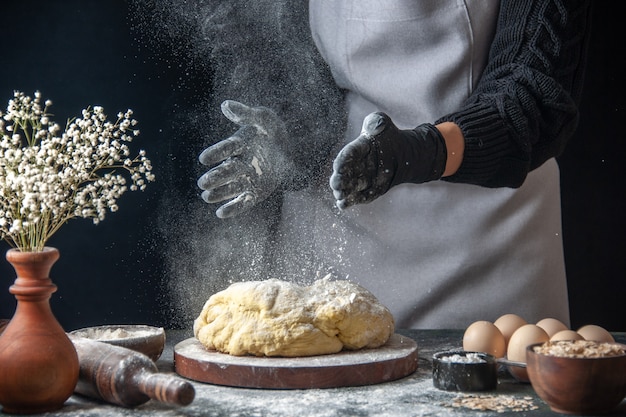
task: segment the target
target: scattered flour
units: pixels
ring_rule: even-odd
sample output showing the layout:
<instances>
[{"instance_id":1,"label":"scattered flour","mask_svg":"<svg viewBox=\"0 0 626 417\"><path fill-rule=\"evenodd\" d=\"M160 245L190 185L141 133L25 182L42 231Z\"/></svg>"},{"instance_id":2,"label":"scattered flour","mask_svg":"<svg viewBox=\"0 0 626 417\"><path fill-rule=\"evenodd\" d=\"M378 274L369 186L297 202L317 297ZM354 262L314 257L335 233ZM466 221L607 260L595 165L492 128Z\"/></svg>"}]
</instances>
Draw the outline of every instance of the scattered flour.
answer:
<instances>
[{"instance_id":1,"label":"scattered flour","mask_svg":"<svg viewBox=\"0 0 626 417\"><path fill-rule=\"evenodd\" d=\"M447 356L443 356L439 358L441 362L452 363L487 363L479 354L473 353L469 353L464 355L458 354L454 354Z\"/></svg>"}]
</instances>

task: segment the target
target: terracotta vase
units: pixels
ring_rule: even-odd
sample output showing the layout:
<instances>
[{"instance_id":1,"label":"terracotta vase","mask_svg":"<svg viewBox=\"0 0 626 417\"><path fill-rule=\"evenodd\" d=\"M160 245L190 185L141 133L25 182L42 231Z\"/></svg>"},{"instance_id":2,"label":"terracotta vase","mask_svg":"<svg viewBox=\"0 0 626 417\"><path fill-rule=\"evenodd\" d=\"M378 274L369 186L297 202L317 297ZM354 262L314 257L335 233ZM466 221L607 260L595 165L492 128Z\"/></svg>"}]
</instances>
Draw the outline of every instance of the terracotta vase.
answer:
<instances>
[{"instance_id":1,"label":"terracotta vase","mask_svg":"<svg viewBox=\"0 0 626 417\"><path fill-rule=\"evenodd\" d=\"M13 414L29 414L46 412L61 408L66 400L72 395L79 376L79 365L77 353L71 341L51 311L49 300L51 295L57 288L48 277L53 264L59 259L58 249L46 247L42 252L22 252L16 249L10 249L5 256L16 272L17 278L9 290L17 298L17 306L13 317L0 336L0 404L3 412Z\"/></svg>"}]
</instances>

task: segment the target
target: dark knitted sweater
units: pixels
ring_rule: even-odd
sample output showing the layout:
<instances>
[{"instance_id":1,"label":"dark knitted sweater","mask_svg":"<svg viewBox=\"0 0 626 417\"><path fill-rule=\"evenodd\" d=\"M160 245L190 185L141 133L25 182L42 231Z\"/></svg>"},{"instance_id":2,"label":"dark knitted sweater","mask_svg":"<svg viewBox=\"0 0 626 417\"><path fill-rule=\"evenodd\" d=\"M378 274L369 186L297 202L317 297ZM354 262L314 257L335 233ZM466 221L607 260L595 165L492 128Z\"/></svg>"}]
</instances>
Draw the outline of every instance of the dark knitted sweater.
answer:
<instances>
[{"instance_id":1,"label":"dark knitted sweater","mask_svg":"<svg viewBox=\"0 0 626 417\"><path fill-rule=\"evenodd\" d=\"M460 126L465 138L465 151L462 165L456 174L445 180L491 187L519 187L529 172L562 152L578 123L578 104L581 94L590 28L590 1L554 0L532 1L502 0L495 36L490 51L489 60L476 89L459 110L441 118L438 122L451 121Z\"/></svg>"}]
</instances>

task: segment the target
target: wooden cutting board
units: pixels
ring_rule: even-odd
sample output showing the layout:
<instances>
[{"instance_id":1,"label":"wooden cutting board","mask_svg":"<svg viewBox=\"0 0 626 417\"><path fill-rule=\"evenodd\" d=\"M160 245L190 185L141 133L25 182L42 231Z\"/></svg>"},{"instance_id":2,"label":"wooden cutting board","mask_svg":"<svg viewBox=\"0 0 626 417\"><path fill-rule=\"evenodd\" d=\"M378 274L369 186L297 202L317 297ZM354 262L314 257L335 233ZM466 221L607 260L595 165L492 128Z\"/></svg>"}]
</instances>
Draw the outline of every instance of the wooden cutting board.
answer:
<instances>
[{"instance_id":1,"label":"wooden cutting board","mask_svg":"<svg viewBox=\"0 0 626 417\"><path fill-rule=\"evenodd\" d=\"M395 333L384 346L379 348L354 351L343 351L336 354L293 358L271 357L234 356L208 350L195 338L189 338L177 344L174 348L174 363L176 372L182 376L196 381L220 385L251 388L286 389L329 388L339 387L369 385L398 379L410 375L417 369L418 364L417 343L413 340Z\"/></svg>"}]
</instances>

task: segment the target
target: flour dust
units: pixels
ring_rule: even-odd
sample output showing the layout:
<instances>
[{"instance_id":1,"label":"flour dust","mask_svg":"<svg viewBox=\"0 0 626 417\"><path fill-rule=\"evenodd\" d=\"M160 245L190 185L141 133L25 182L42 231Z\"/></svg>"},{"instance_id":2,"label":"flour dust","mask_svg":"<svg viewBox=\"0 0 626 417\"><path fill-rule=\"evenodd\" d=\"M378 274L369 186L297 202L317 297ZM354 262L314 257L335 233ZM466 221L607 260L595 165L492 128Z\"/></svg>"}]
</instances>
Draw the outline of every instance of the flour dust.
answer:
<instances>
[{"instance_id":1,"label":"flour dust","mask_svg":"<svg viewBox=\"0 0 626 417\"><path fill-rule=\"evenodd\" d=\"M243 1L161 0L130 0L130 22L139 46L154 52L148 65L159 67L172 78L172 93L159 104L165 107L171 121L169 129L167 166L160 177L163 196L159 206L159 230L164 239L165 280L169 299L166 308L171 311L172 328L190 328L209 296L234 282L275 278L310 283L342 264L342 230L335 230L337 238L329 261L320 261L314 237L332 227L332 221L320 229L311 215L307 224L286 227L282 215L285 195L319 188L324 205L335 206L328 185L331 157L344 135L345 117L342 92L337 88L328 68L319 55L310 34L307 16L307 2L276 0ZM227 99L236 100L248 105L269 107L279 115L287 127L289 138L282 146L283 157L297 166L283 182L284 194L279 191L246 213L230 219L217 219L215 212L219 205L208 205L201 200L195 180L207 170L198 163L198 155L207 147L232 135L237 128L220 113L220 104ZM335 271L342 280L346 274Z\"/></svg>"}]
</instances>

